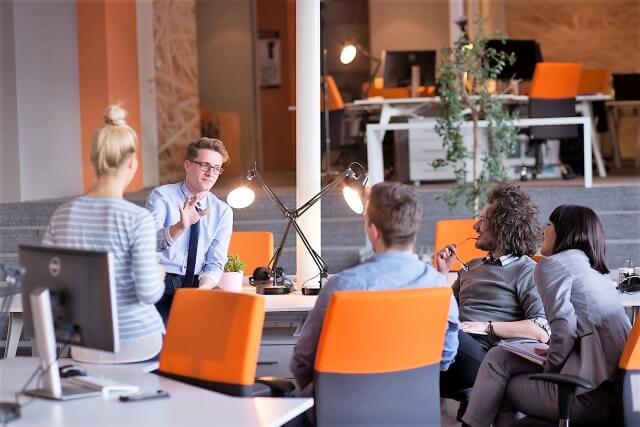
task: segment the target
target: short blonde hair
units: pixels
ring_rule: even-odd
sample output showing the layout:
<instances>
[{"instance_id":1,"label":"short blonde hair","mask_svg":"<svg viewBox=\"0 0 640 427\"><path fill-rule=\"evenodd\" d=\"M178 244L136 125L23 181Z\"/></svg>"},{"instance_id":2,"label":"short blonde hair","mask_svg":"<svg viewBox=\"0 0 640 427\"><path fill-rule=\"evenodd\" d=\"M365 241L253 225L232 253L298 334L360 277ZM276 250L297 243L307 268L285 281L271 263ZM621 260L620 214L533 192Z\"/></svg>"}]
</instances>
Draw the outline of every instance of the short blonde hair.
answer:
<instances>
[{"instance_id":1,"label":"short blonde hair","mask_svg":"<svg viewBox=\"0 0 640 427\"><path fill-rule=\"evenodd\" d=\"M103 126L98 129L92 138L91 147L91 160L95 168L98 177L112 173L119 168L130 154L136 152L137 138L136 132L125 123L126 111L117 105L111 105L105 110L103 118L104 122Z\"/></svg>"}]
</instances>

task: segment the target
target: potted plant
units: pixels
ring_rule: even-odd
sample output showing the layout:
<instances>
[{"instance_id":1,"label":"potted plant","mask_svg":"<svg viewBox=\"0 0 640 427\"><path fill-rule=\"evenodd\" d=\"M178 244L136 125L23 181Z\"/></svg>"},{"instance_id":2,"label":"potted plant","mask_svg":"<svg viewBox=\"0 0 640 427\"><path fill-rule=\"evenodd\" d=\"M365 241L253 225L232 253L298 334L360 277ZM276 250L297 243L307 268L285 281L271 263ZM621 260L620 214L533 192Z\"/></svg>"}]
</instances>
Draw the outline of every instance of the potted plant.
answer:
<instances>
[{"instance_id":1,"label":"potted plant","mask_svg":"<svg viewBox=\"0 0 640 427\"><path fill-rule=\"evenodd\" d=\"M242 288L243 273L245 266L244 262L236 255L229 255L226 263L224 267L224 271L218 284L219 287L227 291L236 292L240 292Z\"/></svg>"},{"instance_id":2,"label":"potted plant","mask_svg":"<svg viewBox=\"0 0 640 427\"><path fill-rule=\"evenodd\" d=\"M444 158L435 160L432 165L436 168L446 166L452 166L456 179L456 185L441 198L452 208L456 206L458 199L464 196L466 205L473 215L477 214L486 202L486 197L493 183L506 181L509 177L503 159L516 149L516 129L513 121L516 117L505 110L500 99L494 95L492 87L501 71L507 63L514 63L515 57L487 46L488 38L483 32L482 16L476 18L477 30L472 38L465 31L466 18L457 22L461 26L462 34L452 47L443 49L440 54L441 58L439 83L440 111L436 126L436 131L443 141L443 147L446 153ZM471 122L472 145L466 142L462 127L464 122ZM481 119L487 122L486 137L481 136L478 123ZM467 169L471 164L471 172Z\"/></svg>"}]
</instances>

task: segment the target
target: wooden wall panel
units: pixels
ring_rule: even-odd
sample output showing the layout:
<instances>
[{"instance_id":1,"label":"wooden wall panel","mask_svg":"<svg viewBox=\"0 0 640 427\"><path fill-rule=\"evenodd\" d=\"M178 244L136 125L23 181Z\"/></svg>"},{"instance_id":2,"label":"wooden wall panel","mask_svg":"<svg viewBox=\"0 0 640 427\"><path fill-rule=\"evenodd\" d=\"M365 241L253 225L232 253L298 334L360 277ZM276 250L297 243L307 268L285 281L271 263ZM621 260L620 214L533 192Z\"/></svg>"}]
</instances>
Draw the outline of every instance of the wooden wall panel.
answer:
<instances>
[{"instance_id":1,"label":"wooden wall panel","mask_svg":"<svg viewBox=\"0 0 640 427\"><path fill-rule=\"evenodd\" d=\"M175 182L184 179L183 163L186 147L188 143L200 137L197 54L196 31L195 0L154 0L154 33L157 101L160 183Z\"/></svg>"}]
</instances>

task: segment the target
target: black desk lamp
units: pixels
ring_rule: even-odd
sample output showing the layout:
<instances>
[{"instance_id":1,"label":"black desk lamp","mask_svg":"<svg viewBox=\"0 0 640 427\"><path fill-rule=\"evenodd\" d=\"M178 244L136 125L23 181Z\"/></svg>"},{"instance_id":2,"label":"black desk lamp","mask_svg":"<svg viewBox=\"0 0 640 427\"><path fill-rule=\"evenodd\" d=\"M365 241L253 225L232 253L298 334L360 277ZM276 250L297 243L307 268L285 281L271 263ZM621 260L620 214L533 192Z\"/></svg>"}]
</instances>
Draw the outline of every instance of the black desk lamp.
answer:
<instances>
[{"instance_id":1,"label":"black desk lamp","mask_svg":"<svg viewBox=\"0 0 640 427\"><path fill-rule=\"evenodd\" d=\"M369 96L371 90L373 86L375 77L380 67L381 63L380 59L371 55L363 46L356 42L349 42L344 44L340 53L340 62L345 65L347 65L353 62L359 52L371 62L375 64L374 70L369 79L366 95Z\"/></svg>"},{"instance_id":2,"label":"black desk lamp","mask_svg":"<svg viewBox=\"0 0 640 427\"><path fill-rule=\"evenodd\" d=\"M264 180L264 179L255 166L248 171L245 177L246 181L257 183L278 208L288 221L286 229L278 247L268 265L269 274L273 279L273 287L278 287L281 274L278 264L279 259L282 253L289 232L292 226L296 233L301 239L305 247L319 270L319 288L311 288L303 287L303 293L309 295L317 294L322 286L322 279L327 277L328 269L326 261L314 250L296 220L307 211L324 196L344 182L343 195L348 205L355 213L362 214L364 210L363 201L363 194L367 179L366 171L360 163L353 162L345 170L310 199L297 209L290 209L286 207ZM255 194L248 186L241 186L231 191L226 200L232 208L243 208L249 206L255 198ZM275 291L272 293L289 293Z\"/></svg>"}]
</instances>

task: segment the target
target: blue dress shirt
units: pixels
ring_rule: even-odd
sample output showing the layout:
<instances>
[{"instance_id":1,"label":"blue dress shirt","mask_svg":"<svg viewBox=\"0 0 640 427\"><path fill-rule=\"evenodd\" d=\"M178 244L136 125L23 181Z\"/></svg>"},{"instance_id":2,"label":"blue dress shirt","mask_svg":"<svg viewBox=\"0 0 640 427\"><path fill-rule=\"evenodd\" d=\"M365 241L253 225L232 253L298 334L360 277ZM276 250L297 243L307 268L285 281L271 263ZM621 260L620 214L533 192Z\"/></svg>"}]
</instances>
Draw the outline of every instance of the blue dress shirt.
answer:
<instances>
[{"instance_id":1,"label":"blue dress shirt","mask_svg":"<svg viewBox=\"0 0 640 427\"><path fill-rule=\"evenodd\" d=\"M321 291L314 307L307 316L301 336L296 344L290 366L303 395L311 395L311 387L317 346L330 297L335 291L350 290L385 290L430 287L448 286L447 277L437 271L431 266L423 262L414 254L406 252L382 252L369 259L360 265L353 267L331 277ZM458 332L459 326L457 302L452 295L448 316L445 340L440 366L440 370L447 370L453 361L458 350Z\"/></svg>"},{"instance_id":2,"label":"blue dress shirt","mask_svg":"<svg viewBox=\"0 0 640 427\"><path fill-rule=\"evenodd\" d=\"M147 201L147 208L154 218L156 226L157 250L160 254L159 261L168 273L184 275L186 271L190 229L185 230L179 237L174 240L169 236L168 228L180 220L180 214L179 207L183 206L185 199L191 195L184 182L159 186L151 192ZM233 213L231 208L224 202L218 199L214 194L210 192L195 205L201 210L209 209L208 214L201 218L197 255L195 265L195 273L200 275L209 277L218 283L227 259L228 250L233 224Z\"/></svg>"}]
</instances>

